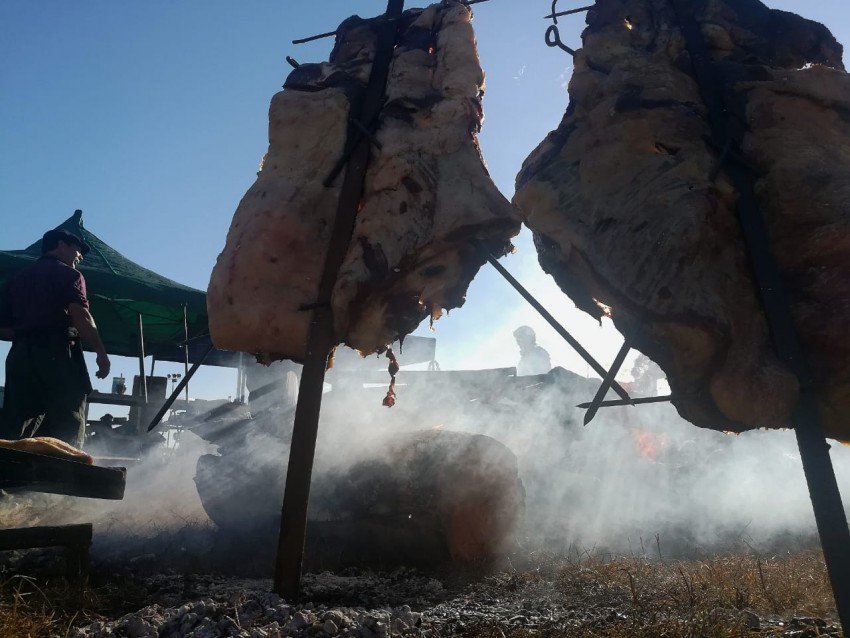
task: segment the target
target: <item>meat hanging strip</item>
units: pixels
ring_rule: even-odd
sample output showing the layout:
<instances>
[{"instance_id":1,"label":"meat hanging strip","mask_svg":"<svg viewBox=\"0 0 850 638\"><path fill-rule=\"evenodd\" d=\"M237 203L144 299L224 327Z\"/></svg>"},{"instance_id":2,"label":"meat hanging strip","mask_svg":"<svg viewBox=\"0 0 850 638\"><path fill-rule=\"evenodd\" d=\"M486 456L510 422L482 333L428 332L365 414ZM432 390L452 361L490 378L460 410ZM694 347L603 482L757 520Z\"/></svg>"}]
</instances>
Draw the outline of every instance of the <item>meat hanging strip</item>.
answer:
<instances>
[{"instance_id":1,"label":"meat hanging strip","mask_svg":"<svg viewBox=\"0 0 850 638\"><path fill-rule=\"evenodd\" d=\"M588 16L569 89L571 102L561 123L526 160L518 176L515 200L533 233L541 265L580 308L599 318L608 314L627 339L665 369L679 414L697 425L726 431L789 427L799 388L794 374L776 358L752 278L736 216L738 194L723 169L724 154L735 153L750 167L756 195L790 299L792 313L815 379L818 401L827 436L850 440L850 336L845 328L850 318L850 207L850 81L841 62L842 49L825 27L790 13L772 10L755 0L704 0L695 15L725 90L725 105L742 138L739 147L717 148L711 144L708 116L672 5L666 0L597 0Z\"/></svg>"},{"instance_id":2,"label":"meat hanging strip","mask_svg":"<svg viewBox=\"0 0 850 638\"><path fill-rule=\"evenodd\" d=\"M494 254L503 255L512 249L510 239L520 231L519 212L495 189L482 160L476 139L483 117L481 103L484 76L479 65L469 9L458 2L450 1L404 12L387 84L385 102L377 121L348 125L349 112L366 85L375 49L374 21L353 17L341 23L328 63L300 65L288 76L283 89L272 100L269 115L269 149L256 180L237 207L224 248L212 272L207 295L213 342L220 348L254 353L263 361L286 358L304 360L312 306L327 302L332 307L336 340L364 353L383 352L388 344L413 331L424 318L438 319L443 310L462 306L467 287L485 260L469 243L470 236L483 241ZM316 299L341 181L322 184L345 155L351 127L372 129L372 151L354 231L330 299Z\"/></svg>"},{"instance_id":3,"label":"meat hanging strip","mask_svg":"<svg viewBox=\"0 0 850 638\"><path fill-rule=\"evenodd\" d=\"M390 361L388 365L388 373L390 374L391 380L387 393L382 403L385 407L393 407L396 402L395 384L396 380L396 376L400 368L400 366L391 348L388 348L385 355Z\"/></svg>"}]
</instances>

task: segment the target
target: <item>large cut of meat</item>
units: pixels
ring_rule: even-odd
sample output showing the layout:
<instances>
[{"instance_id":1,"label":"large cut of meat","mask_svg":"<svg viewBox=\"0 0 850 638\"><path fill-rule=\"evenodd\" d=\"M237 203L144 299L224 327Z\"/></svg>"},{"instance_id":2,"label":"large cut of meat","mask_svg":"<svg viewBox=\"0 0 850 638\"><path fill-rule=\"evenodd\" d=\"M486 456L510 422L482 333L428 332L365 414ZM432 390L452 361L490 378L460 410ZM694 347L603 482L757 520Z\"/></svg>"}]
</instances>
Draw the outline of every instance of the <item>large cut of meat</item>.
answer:
<instances>
[{"instance_id":1,"label":"large cut of meat","mask_svg":"<svg viewBox=\"0 0 850 638\"><path fill-rule=\"evenodd\" d=\"M492 183L480 155L476 136L482 121L483 72L479 66L469 8L451 1L403 13L398 34L355 227L330 300L317 297L343 179L339 175L329 187L322 184L345 152L347 137L354 128L348 125L349 114L363 94L375 55L376 21L351 17L339 26L329 63L301 65L288 76L283 90L273 97L269 114L269 149L257 178L238 205L223 249L213 270L207 293L212 339L219 348L256 353L262 359L305 358L311 314L304 309L331 302L337 339L365 353L378 351L412 331L422 320L463 304L466 289L485 259L469 242L474 236L495 254L505 254L520 225L519 215Z\"/></svg>"},{"instance_id":2,"label":"large cut of meat","mask_svg":"<svg viewBox=\"0 0 850 638\"><path fill-rule=\"evenodd\" d=\"M738 196L720 158L724 149L712 145L708 117L674 5L688 6L679 0L598 0L589 14L569 87L570 103L563 121L526 160L517 178L515 201L532 229L541 264L580 308L598 317L608 313L631 344L654 359L666 372L680 414L697 425L726 431L789 427L799 392L796 376L778 360L770 339L737 219ZM841 62L842 49L825 27L790 13L771 10L755 0L707 0L694 3L696 20L712 56L732 125L744 129L739 149L731 149L749 167L755 193L790 301L793 318L815 379L815 390L828 437L850 439L850 198L850 81Z\"/></svg>"}]
</instances>

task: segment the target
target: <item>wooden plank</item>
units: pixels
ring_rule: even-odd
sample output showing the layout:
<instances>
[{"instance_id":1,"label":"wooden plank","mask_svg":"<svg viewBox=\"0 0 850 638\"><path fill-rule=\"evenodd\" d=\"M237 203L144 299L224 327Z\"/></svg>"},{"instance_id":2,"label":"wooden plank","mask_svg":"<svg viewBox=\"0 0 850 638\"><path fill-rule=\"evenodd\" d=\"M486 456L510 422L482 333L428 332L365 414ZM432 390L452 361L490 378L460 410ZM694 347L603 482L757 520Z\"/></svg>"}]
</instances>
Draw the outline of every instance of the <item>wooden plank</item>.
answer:
<instances>
[{"instance_id":1,"label":"wooden plank","mask_svg":"<svg viewBox=\"0 0 850 638\"><path fill-rule=\"evenodd\" d=\"M0 529L0 551L9 550L51 547L66 547L66 575L69 580L73 581L85 576L88 570L92 537L92 523L55 526L43 526L27 528L20 528Z\"/></svg>"},{"instance_id":2,"label":"wooden plank","mask_svg":"<svg viewBox=\"0 0 850 638\"><path fill-rule=\"evenodd\" d=\"M122 467L107 467L95 466L65 459L8 449L0 448L0 489L12 492L40 492L92 498L119 500L123 498L126 480L126 469Z\"/></svg>"},{"instance_id":3,"label":"wooden plank","mask_svg":"<svg viewBox=\"0 0 850 638\"><path fill-rule=\"evenodd\" d=\"M9 550L77 545L90 545L92 540L92 523L55 526L42 526L36 527L0 529L0 550Z\"/></svg>"}]
</instances>

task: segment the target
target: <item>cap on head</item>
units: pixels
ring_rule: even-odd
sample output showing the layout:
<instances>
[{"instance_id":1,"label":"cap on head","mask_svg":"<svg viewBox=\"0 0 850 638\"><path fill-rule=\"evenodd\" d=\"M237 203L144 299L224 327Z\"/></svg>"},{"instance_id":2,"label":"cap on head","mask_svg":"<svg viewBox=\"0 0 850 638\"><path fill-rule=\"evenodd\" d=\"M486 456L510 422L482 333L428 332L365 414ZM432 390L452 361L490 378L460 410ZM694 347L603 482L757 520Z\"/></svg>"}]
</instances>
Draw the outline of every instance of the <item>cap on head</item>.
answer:
<instances>
[{"instance_id":1,"label":"cap on head","mask_svg":"<svg viewBox=\"0 0 850 638\"><path fill-rule=\"evenodd\" d=\"M65 229L55 229L47 231L43 236L42 241L42 255L56 248L60 240L68 244L74 244L78 246L83 257L90 252L90 246L79 236Z\"/></svg>"}]
</instances>

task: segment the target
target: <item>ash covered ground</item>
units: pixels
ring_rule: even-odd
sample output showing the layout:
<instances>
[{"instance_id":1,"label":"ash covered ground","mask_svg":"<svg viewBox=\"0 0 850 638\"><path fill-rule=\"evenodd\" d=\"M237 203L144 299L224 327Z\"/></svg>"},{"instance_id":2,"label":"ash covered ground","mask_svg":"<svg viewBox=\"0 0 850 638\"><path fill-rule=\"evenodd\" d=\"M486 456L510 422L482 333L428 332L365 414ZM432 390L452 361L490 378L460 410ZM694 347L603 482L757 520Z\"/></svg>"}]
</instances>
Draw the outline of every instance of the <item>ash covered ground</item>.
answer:
<instances>
[{"instance_id":1,"label":"ash covered ground","mask_svg":"<svg viewBox=\"0 0 850 638\"><path fill-rule=\"evenodd\" d=\"M198 541L212 530L184 530L181 536L148 540L147 550L160 543L160 552L95 560L87 588L89 603L51 636L156 638L237 636L241 638L273 638L285 636L347 636L365 638L380 636L690 636L780 636L791 638L840 635L820 554L814 550L757 555L748 549L701 559L683 560L659 556L617 556L578 551L561 557L541 552L522 552L492 565L445 565L428 569L397 568L386 572L355 568L303 575L300 597L287 601L272 593L272 579L237 576L220 571L241 558L216 549L212 537L207 556L194 556L183 543ZM47 553L18 564L31 566L38 560L43 574L56 560ZM651 549L663 552L663 544Z\"/></svg>"}]
</instances>

